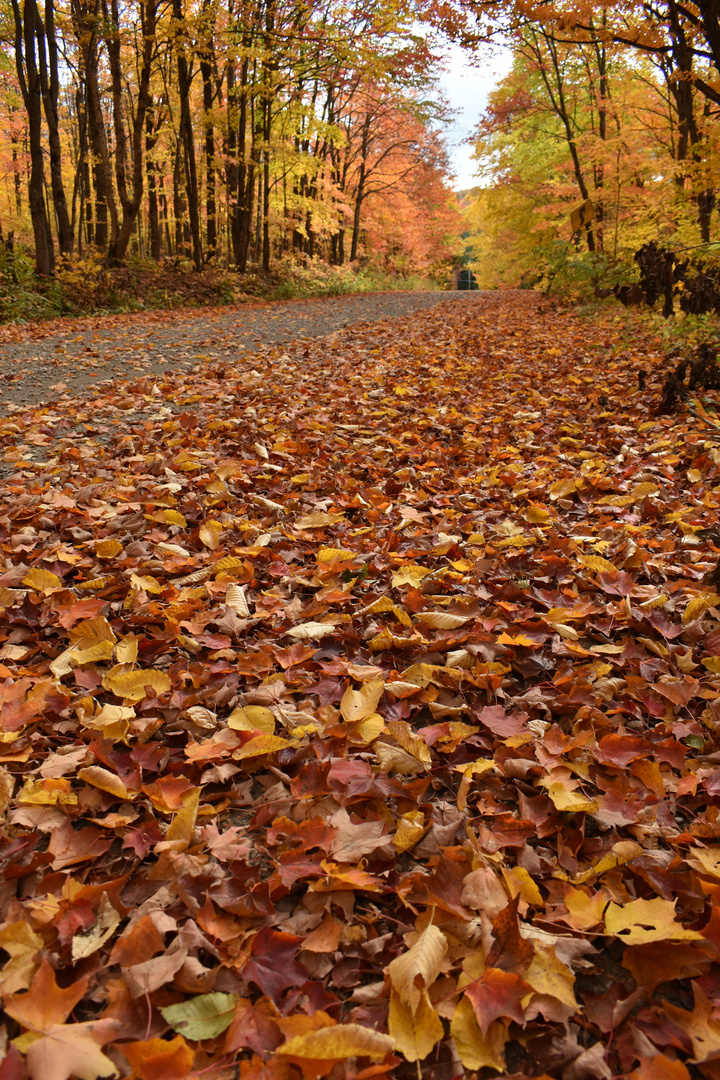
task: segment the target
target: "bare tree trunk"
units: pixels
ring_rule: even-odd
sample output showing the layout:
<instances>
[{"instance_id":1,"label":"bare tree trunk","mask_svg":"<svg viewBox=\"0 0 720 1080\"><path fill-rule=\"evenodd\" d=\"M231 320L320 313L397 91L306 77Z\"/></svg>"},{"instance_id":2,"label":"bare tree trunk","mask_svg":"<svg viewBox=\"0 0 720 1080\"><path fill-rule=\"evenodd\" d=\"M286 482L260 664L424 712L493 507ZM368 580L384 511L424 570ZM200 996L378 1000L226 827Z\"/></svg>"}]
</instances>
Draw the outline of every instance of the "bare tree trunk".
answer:
<instances>
[{"instance_id":1,"label":"bare tree trunk","mask_svg":"<svg viewBox=\"0 0 720 1080\"><path fill-rule=\"evenodd\" d=\"M240 260L240 222L238 144L238 133L236 129L235 111L236 95L234 62L230 61L226 69L228 103L227 116L226 148L227 170L226 180L228 204L229 245L232 251L227 254L237 266Z\"/></svg>"},{"instance_id":2,"label":"bare tree trunk","mask_svg":"<svg viewBox=\"0 0 720 1080\"><path fill-rule=\"evenodd\" d=\"M58 104L59 85L58 74L58 52L54 19L53 0L46 0L44 26L37 5L33 0L35 27L38 46L39 71L41 90L48 133L51 190L57 226L59 250L62 255L72 255L74 239L62 177L62 150L59 131Z\"/></svg>"},{"instance_id":3,"label":"bare tree trunk","mask_svg":"<svg viewBox=\"0 0 720 1080\"><path fill-rule=\"evenodd\" d=\"M216 155L214 127L212 116L214 96L212 81L213 63L213 25L203 27L205 39L200 55L200 68L203 92L204 126L204 141L206 180L206 225L207 259L212 260L217 253ZM207 16L210 5L207 0L203 6L203 14Z\"/></svg>"},{"instance_id":4,"label":"bare tree trunk","mask_svg":"<svg viewBox=\"0 0 720 1080\"><path fill-rule=\"evenodd\" d=\"M100 94L98 67L98 50L99 0L73 0L72 10L76 33L80 46L82 73L85 81L88 134L93 157L93 186L95 194L95 219L94 242L99 250L106 252L110 244L115 244L118 232L118 218L112 183L112 174Z\"/></svg>"},{"instance_id":5,"label":"bare tree trunk","mask_svg":"<svg viewBox=\"0 0 720 1080\"><path fill-rule=\"evenodd\" d=\"M180 133L183 151L189 221L192 240L192 256L195 267L198 271L202 269L203 259L200 229L198 183L190 103L191 73L185 50L185 35L179 29L183 20L182 0L173 0L173 15L177 26L175 39L180 105Z\"/></svg>"},{"instance_id":6,"label":"bare tree trunk","mask_svg":"<svg viewBox=\"0 0 720 1080\"><path fill-rule=\"evenodd\" d=\"M17 75L28 119L30 170L28 197L35 245L36 273L42 277L50 276L55 270L55 256L51 229L44 197L45 182L42 138L41 89L36 57L35 24L35 0L25 0L23 13L19 7L18 0L12 0L15 39L14 44Z\"/></svg>"},{"instance_id":7,"label":"bare tree trunk","mask_svg":"<svg viewBox=\"0 0 720 1080\"><path fill-rule=\"evenodd\" d=\"M356 260L358 250L360 234L361 210L365 194L365 186L371 117L368 112L364 120L361 148L361 160L355 200L350 258L351 263Z\"/></svg>"},{"instance_id":8,"label":"bare tree trunk","mask_svg":"<svg viewBox=\"0 0 720 1080\"><path fill-rule=\"evenodd\" d=\"M155 34L158 0L145 0L140 6L142 30L142 51L135 112L131 127L132 193L128 192L128 144L122 104L122 67L120 51L118 0L111 0L110 22L106 19L106 44L109 56L113 98L113 110L115 141L115 167L118 192L123 214L121 225L110 245L108 254L111 264L118 264L124 259L141 204L144 184L142 152L145 115L150 102L150 83L151 65L155 44Z\"/></svg>"},{"instance_id":9,"label":"bare tree trunk","mask_svg":"<svg viewBox=\"0 0 720 1080\"><path fill-rule=\"evenodd\" d=\"M146 113L145 166L147 175L148 195L148 210L150 241L150 254L152 259L159 261L162 253L162 242L159 217L157 182L157 164L151 156L159 137L159 130L155 128L155 118L151 106Z\"/></svg>"}]
</instances>

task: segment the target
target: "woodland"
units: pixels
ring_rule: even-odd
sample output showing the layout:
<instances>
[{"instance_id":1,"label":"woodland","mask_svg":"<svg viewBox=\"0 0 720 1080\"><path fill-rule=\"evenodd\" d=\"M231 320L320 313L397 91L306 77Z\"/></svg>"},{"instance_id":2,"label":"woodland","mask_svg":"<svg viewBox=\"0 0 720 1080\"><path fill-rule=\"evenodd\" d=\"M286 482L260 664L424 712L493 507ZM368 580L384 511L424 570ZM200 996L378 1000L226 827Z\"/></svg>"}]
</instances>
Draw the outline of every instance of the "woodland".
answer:
<instances>
[{"instance_id":1,"label":"woodland","mask_svg":"<svg viewBox=\"0 0 720 1080\"><path fill-rule=\"evenodd\" d=\"M636 252L651 242L693 265L693 278L704 271L717 277L720 82L720 23L717 3L585 3L505 4L475 0L450 14L454 32L471 45L503 27L513 61L509 74L498 84L478 125L475 153L483 184L469 213L475 269L480 285L520 284L580 293L601 284L621 287L637 282ZM570 210L590 200L594 219L571 237ZM714 300L695 310L720 310Z\"/></svg>"},{"instance_id":2,"label":"woodland","mask_svg":"<svg viewBox=\"0 0 720 1080\"><path fill-rule=\"evenodd\" d=\"M362 8L269 0L187 3L13 0L4 8L2 286L10 297L30 277L38 293L169 260L194 283L225 272L241 281L281 263L350 279L368 265L437 273L464 258L485 287L400 315L336 324L332 333L240 347L231 319L187 344L200 311L109 314L0 326L5 391L0 437L0 1080L523 1080L720 1080L720 387L716 237L720 14L711 0L601 4L481 0L409 6L376 0ZM484 184L458 201L451 191L433 82L435 34L460 42L480 61L490 38L512 50L513 64L479 119L476 150ZM111 329L126 335L118 376L82 390L63 376L97 364ZM11 387L34 374L41 337L58 381L17 401ZM573 233L568 216L582 203L593 207ZM159 364L154 338L184 362Z\"/></svg>"},{"instance_id":3,"label":"woodland","mask_svg":"<svg viewBox=\"0 0 720 1080\"><path fill-rule=\"evenodd\" d=\"M2 113L3 203L0 216L15 246L21 237L30 242L35 271L43 279L64 271L85 278L133 258L151 264L166 259L183 268L230 267L242 276L251 268L267 273L279 259L341 266L370 255L394 271L432 267L454 254L462 221L448 181L446 153L438 130L443 110L433 91L436 64L414 0L377 0L361 5L285 0L187 3L125 3L88 0L67 3L10 0L0 12L0 35L5 43L0 109Z\"/></svg>"}]
</instances>

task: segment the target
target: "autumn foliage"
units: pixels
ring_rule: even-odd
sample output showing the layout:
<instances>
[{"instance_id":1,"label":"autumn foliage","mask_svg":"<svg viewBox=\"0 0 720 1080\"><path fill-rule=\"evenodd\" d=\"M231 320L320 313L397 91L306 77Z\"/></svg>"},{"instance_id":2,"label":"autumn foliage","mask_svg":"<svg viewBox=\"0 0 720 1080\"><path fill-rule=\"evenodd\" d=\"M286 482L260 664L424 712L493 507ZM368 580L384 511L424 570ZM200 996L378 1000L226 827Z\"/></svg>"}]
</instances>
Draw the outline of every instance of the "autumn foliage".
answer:
<instances>
[{"instance_id":1,"label":"autumn foliage","mask_svg":"<svg viewBox=\"0 0 720 1080\"><path fill-rule=\"evenodd\" d=\"M711 581L718 561L718 453L708 399L658 414L664 362L653 342L607 316L594 329L526 293L488 296L396 322L362 326L328 339L121 384L94 400L64 398L0 421L3 446L0 711L2 1080L221 1077L259 1078L512 1076L683 1080L720 1075L720 850L718 836L720 600ZM652 370L644 389L637 390L640 367Z\"/></svg>"}]
</instances>

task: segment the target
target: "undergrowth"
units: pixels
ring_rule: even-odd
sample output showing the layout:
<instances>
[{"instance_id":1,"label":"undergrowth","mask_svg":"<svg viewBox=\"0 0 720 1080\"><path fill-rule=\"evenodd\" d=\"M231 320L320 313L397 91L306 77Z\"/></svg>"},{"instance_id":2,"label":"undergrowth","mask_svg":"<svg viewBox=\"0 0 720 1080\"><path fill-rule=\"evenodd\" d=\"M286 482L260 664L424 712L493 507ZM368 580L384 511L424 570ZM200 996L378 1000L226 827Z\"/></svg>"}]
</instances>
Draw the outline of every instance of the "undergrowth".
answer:
<instances>
[{"instance_id":1,"label":"undergrowth","mask_svg":"<svg viewBox=\"0 0 720 1080\"><path fill-rule=\"evenodd\" d=\"M370 265L353 264L337 267L304 257L280 259L270 273L254 270L242 275L231 269L211 265L198 274L189 265L168 260L159 263L134 258L121 268L109 269L94 252L72 260L61 259L54 277L43 281L35 276L33 261L26 250L18 246L11 254L0 243L0 323L22 323L65 315L95 315L188 307L222 306L258 300L306 298L386 291L410 291L441 288L450 275L441 267L435 279L414 274L401 275Z\"/></svg>"}]
</instances>

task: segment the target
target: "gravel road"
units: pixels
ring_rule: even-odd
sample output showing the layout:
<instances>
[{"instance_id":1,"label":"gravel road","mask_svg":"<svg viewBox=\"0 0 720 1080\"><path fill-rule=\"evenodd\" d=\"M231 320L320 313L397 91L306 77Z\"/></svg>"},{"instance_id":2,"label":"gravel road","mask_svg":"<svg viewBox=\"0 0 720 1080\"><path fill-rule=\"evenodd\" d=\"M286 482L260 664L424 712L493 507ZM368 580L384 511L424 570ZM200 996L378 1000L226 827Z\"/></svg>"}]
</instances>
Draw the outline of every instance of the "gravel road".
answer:
<instances>
[{"instance_id":1,"label":"gravel road","mask_svg":"<svg viewBox=\"0 0 720 1080\"><path fill-rule=\"evenodd\" d=\"M115 316L59 319L51 322L0 329L0 416L29 406L49 404L61 394L80 395L99 393L109 380L189 367L202 361L244 356L265 345L333 334L346 326L408 316L446 302L476 302L481 292L427 292L373 294L246 305L212 309L183 309L170 312L148 312Z\"/></svg>"}]
</instances>

